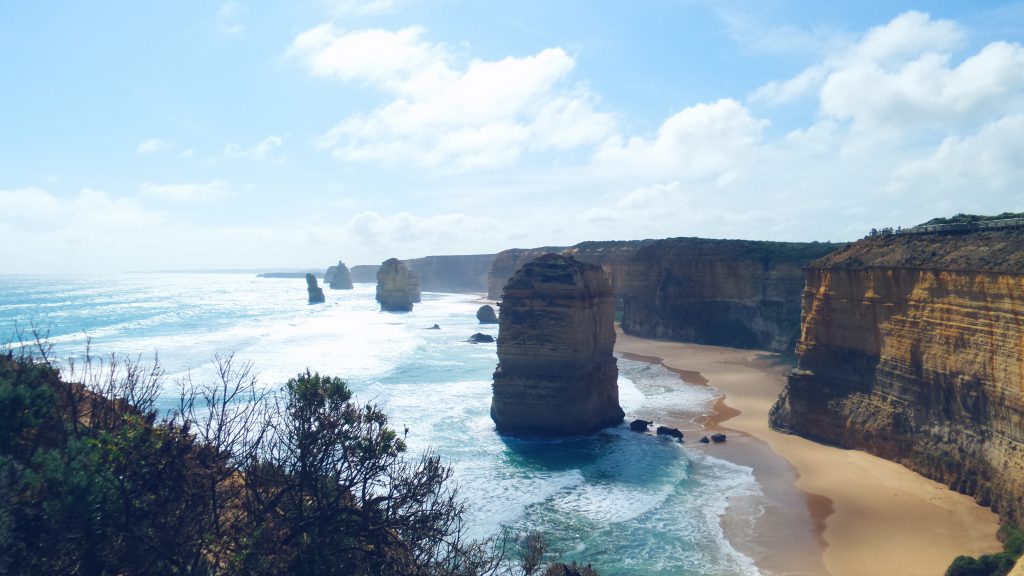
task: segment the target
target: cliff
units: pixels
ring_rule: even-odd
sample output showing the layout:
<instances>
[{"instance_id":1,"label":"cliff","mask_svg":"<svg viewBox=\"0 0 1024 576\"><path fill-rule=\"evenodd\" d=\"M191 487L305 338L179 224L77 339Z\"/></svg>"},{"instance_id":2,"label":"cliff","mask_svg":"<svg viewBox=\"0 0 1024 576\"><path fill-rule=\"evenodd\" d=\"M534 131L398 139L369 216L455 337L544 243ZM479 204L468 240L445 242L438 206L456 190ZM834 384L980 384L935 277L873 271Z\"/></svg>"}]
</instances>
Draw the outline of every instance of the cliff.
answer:
<instances>
[{"instance_id":1,"label":"cliff","mask_svg":"<svg viewBox=\"0 0 1024 576\"><path fill-rule=\"evenodd\" d=\"M376 301L381 304L381 310L388 311L412 311L414 303L420 301L419 283L403 262L394 257L383 262L377 273Z\"/></svg>"},{"instance_id":2,"label":"cliff","mask_svg":"<svg viewBox=\"0 0 1024 576\"><path fill-rule=\"evenodd\" d=\"M801 295L804 283L803 267L811 261L836 249L839 245L827 243L796 243L690 238L673 238L653 242L639 248L632 258L620 283L628 288L625 294L621 325L624 332L635 336L744 348L762 349L790 353L799 335Z\"/></svg>"},{"instance_id":3,"label":"cliff","mask_svg":"<svg viewBox=\"0 0 1024 576\"><path fill-rule=\"evenodd\" d=\"M895 461L977 499L1014 523L1024 522L1024 260L1024 230L1003 230L958 234L889 235L865 239L813 263L806 272L798 366L772 411L771 422L775 427L826 442L867 451Z\"/></svg>"},{"instance_id":4,"label":"cliff","mask_svg":"<svg viewBox=\"0 0 1024 576\"><path fill-rule=\"evenodd\" d=\"M516 271L524 264L544 254L555 253L571 256L579 261L599 266L604 270L616 295L617 308L621 310L622 296L630 289L627 284L629 275L627 271L631 258L639 248L653 242L652 240L638 240L634 241L593 241L583 242L570 247L548 247L506 250L495 256L488 275L488 299L499 300L504 286Z\"/></svg>"},{"instance_id":5,"label":"cliff","mask_svg":"<svg viewBox=\"0 0 1024 576\"><path fill-rule=\"evenodd\" d=\"M324 282L332 289L341 289L346 290L353 289L353 285L348 267L343 262L339 260L338 264L328 268L324 276Z\"/></svg>"},{"instance_id":6,"label":"cliff","mask_svg":"<svg viewBox=\"0 0 1024 576\"><path fill-rule=\"evenodd\" d=\"M377 280L377 273L380 269L380 265L356 265L350 268L350 277L353 283L375 283Z\"/></svg>"},{"instance_id":7,"label":"cliff","mask_svg":"<svg viewBox=\"0 0 1024 576\"><path fill-rule=\"evenodd\" d=\"M615 339L613 295L610 284L600 268L565 256L548 254L524 265L503 289L497 348L499 363L494 374L491 414L499 433L515 435L563 435L586 434L621 422L624 415L618 403L617 366L613 353Z\"/></svg>"},{"instance_id":8,"label":"cliff","mask_svg":"<svg viewBox=\"0 0 1024 576\"><path fill-rule=\"evenodd\" d=\"M466 255L432 256L403 260L409 269L419 278L422 290L428 292L461 293L482 293L488 291L487 276L495 257L494 253L483 255Z\"/></svg>"}]
</instances>

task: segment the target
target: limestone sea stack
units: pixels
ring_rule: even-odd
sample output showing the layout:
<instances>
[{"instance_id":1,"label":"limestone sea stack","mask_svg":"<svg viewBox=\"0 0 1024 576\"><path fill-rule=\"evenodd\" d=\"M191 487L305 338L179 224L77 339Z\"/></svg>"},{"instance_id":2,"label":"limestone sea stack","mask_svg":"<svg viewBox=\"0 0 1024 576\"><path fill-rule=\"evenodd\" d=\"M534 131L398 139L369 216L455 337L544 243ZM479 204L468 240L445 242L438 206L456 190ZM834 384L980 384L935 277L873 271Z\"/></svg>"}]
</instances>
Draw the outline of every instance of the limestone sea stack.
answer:
<instances>
[{"instance_id":1,"label":"limestone sea stack","mask_svg":"<svg viewBox=\"0 0 1024 576\"><path fill-rule=\"evenodd\" d=\"M325 297L322 288L318 286L316 276L308 272L305 277L306 278L308 295L308 303L311 304L321 303L325 302Z\"/></svg>"},{"instance_id":2,"label":"limestone sea stack","mask_svg":"<svg viewBox=\"0 0 1024 576\"><path fill-rule=\"evenodd\" d=\"M420 302L419 285L418 280L408 269L403 262L394 257L383 262L377 273L376 301L380 303L382 311L412 311L414 302Z\"/></svg>"},{"instance_id":3,"label":"limestone sea stack","mask_svg":"<svg viewBox=\"0 0 1024 576\"><path fill-rule=\"evenodd\" d=\"M618 403L617 364L614 355L614 295L607 277L600 267L557 254L547 254L527 263L513 275L503 290L497 347L499 363L494 374L491 416L499 433L516 436L553 436L587 434L621 423L624 414Z\"/></svg>"},{"instance_id":4,"label":"limestone sea stack","mask_svg":"<svg viewBox=\"0 0 1024 576\"><path fill-rule=\"evenodd\" d=\"M339 260L337 266L331 266L335 270L329 281L325 276L325 283L328 283L330 289L337 289L348 290L353 289L353 285L348 267L343 263L345 262Z\"/></svg>"}]
</instances>

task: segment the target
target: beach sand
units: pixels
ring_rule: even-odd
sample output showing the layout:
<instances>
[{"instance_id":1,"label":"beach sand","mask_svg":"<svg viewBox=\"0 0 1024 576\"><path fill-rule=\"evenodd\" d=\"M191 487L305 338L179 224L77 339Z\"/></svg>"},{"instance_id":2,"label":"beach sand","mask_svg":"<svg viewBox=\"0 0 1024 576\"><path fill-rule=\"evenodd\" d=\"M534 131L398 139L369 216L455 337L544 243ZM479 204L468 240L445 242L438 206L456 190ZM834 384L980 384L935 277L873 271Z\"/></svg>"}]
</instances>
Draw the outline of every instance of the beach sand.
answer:
<instances>
[{"instance_id":1,"label":"beach sand","mask_svg":"<svg viewBox=\"0 0 1024 576\"><path fill-rule=\"evenodd\" d=\"M970 499L895 463L858 451L835 448L769 429L768 412L783 387L789 366L779 362L779 356L764 352L642 339L618 333L616 351L642 360L659 361L693 385L709 385L725 395L704 422L679 421L690 445L703 434L723 430L729 437L725 444L695 445L717 456L752 468L768 502L762 514L752 514L740 503L723 517L723 528L737 549L752 557L764 574L831 574L835 576L894 575L941 576L954 558L960 554L977 555L1002 550L995 536L999 516Z\"/></svg>"}]
</instances>

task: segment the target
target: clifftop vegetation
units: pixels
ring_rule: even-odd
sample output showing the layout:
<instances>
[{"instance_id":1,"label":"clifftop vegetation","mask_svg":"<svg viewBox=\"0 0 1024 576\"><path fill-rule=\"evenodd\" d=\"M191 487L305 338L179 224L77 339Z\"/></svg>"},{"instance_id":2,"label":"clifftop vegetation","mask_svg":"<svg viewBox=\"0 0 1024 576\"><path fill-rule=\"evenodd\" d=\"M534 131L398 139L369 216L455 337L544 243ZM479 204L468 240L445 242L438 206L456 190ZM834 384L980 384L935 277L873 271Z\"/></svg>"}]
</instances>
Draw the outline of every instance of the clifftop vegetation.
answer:
<instances>
[{"instance_id":1,"label":"clifftop vegetation","mask_svg":"<svg viewBox=\"0 0 1024 576\"><path fill-rule=\"evenodd\" d=\"M48 347L37 342L36 347L0 350L0 574L202 574L471 575L594 574L591 569L546 562L546 547L539 537L477 541L466 539L462 520L464 506L450 480L452 472L433 452L407 459L405 444L377 406L357 404L343 379L304 371L278 391L262 392L248 364L240 365L230 357L217 358L218 381L208 384L181 381L178 409L160 418L154 404L165 383L161 368L112 357L100 363L90 358L61 372L50 360Z\"/></svg>"}]
</instances>

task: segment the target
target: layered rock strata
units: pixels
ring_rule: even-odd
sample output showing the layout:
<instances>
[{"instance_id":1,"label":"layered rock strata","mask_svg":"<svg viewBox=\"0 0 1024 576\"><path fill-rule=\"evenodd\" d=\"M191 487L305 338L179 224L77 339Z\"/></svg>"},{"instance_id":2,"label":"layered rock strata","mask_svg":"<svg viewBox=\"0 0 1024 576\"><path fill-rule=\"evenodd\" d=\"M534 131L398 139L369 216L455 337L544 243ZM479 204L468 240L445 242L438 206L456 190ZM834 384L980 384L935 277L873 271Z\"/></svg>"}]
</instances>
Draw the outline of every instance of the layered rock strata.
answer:
<instances>
[{"instance_id":1,"label":"layered rock strata","mask_svg":"<svg viewBox=\"0 0 1024 576\"><path fill-rule=\"evenodd\" d=\"M380 303L382 311L409 311L413 310L413 304L420 301L419 281L408 269L403 262L394 257L383 262L377 273L376 301Z\"/></svg>"},{"instance_id":2,"label":"layered rock strata","mask_svg":"<svg viewBox=\"0 0 1024 576\"><path fill-rule=\"evenodd\" d=\"M324 282L328 285L330 289L339 289L348 290L353 289L353 283L350 276L350 271L343 261L339 261L337 266L330 266L325 274Z\"/></svg>"},{"instance_id":3,"label":"layered rock strata","mask_svg":"<svg viewBox=\"0 0 1024 576\"><path fill-rule=\"evenodd\" d=\"M612 352L615 340L614 323L614 298L610 284L600 268L565 256L549 254L524 264L503 289L497 348L499 363L494 374L491 414L499 433L520 436L548 436L586 434L622 422L624 414L618 403L617 364Z\"/></svg>"},{"instance_id":4,"label":"layered rock strata","mask_svg":"<svg viewBox=\"0 0 1024 576\"><path fill-rule=\"evenodd\" d=\"M791 353L800 333L801 295L804 283L803 267L811 261L837 249L840 245L825 243L797 243L689 238L672 238L649 243L640 247L626 263L619 284L624 287L621 327L628 334L644 337Z\"/></svg>"},{"instance_id":5,"label":"layered rock strata","mask_svg":"<svg viewBox=\"0 0 1024 576\"><path fill-rule=\"evenodd\" d=\"M1024 230L959 234L892 235L865 239L812 264L806 272L798 366L771 413L772 426L811 438L869 452L894 460L973 497L998 511L1008 522L1024 523Z\"/></svg>"},{"instance_id":6,"label":"layered rock strata","mask_svg":"<svg viewBox=\"0 0 1024 576\"><path fill-rule=\"evenodd\" d=\"M308 299L309 304L321 303L325 302L325 296L322 288L318 286L316 276L308 272L305 276L307 285Z\"/></svg>"}]
</instances>

